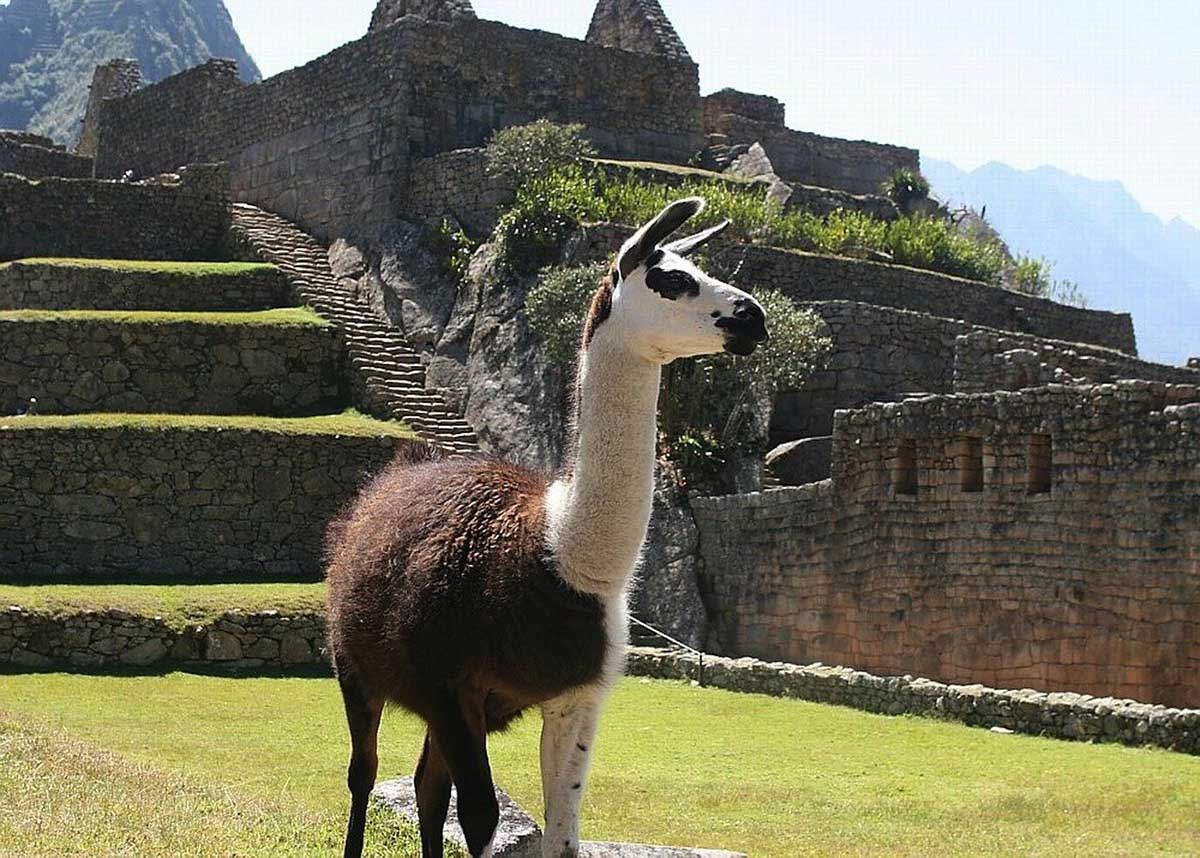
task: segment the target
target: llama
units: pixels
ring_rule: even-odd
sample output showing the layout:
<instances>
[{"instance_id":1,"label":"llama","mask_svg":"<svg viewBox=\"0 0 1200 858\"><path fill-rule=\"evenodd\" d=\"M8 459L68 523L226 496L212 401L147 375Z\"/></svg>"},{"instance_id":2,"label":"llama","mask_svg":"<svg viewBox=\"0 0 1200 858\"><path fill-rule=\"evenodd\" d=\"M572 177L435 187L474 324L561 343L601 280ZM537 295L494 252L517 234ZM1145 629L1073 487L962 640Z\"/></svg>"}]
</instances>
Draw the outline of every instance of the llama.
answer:
<instances>
[{"instance_id":1,"label":"llama","mask_svg":"<svg viewBox=\"0 0 1200 858\"><path fill-rule=\"evenodd\" d=\"M444 459L432 448L414 444L370 484L329 533L329 646L344 701L352 747L348 775L351 804L344 856L361 856L367 802L377 774L376 737L384 704L395 703L423 718L428 728L414 776L423 856L441 856L451 785L457 788L459 818L471 856L489 856L499 815L485 741L528 708L540 707L543 719L540 758L546 814L543 853L554 858L578 855L581 802L601 706L623 669L627 637L627 590L640 555L651 513L660 368L676 358L726 351L747 356L767 337L763 308L746 293L707 276L683 257L727 228L728 222L670 244L661 243L704 206L700 198L673 202L624 243L608 276L594 295L583 333L579 364L574 452L569 466L554 480L504 462L483 458Z\"/></svg>"}]
</instances>

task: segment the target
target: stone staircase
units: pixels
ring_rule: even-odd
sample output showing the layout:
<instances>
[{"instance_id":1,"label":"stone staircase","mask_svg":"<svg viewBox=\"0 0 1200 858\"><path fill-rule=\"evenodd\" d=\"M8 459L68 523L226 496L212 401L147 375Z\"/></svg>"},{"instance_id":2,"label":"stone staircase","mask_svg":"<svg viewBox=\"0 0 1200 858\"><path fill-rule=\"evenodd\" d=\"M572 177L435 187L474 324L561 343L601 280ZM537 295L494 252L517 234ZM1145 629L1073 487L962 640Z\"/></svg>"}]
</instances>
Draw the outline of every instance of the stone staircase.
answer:
<instances>
[{"instance_id":1,"label":"stone staircase","mask_svg":"<svg viewBox=\"0 0 1200 858\"><path fill-rule=\"evenodd\" d=\"M318 580L324 528L370 475L384 465L411 431L401 424L370 419L346 410L350 400L339 328L294 302L279 270L260 264L71 262L39 260L0 267L0 339L0 580L162 581Z\"/></svg>"},{"instance_id":2,"label":"stone staircase","mask_svg":"<svg viewBox=\"0 0 1200 858\"><path fill-rule=\"evenodd\" d=\"M425 372L419 356L402 334L353 288L343 288L333 272L325 248L285 219L247 204L232 205L232 231L235 242L247 256L277 265L301 300L342 329L355 396L373 415L404 420L423 439L457 453L471 453L479 449L475 431L435 393L426 390L424 383Z\"/></svg>"}]
</instances>

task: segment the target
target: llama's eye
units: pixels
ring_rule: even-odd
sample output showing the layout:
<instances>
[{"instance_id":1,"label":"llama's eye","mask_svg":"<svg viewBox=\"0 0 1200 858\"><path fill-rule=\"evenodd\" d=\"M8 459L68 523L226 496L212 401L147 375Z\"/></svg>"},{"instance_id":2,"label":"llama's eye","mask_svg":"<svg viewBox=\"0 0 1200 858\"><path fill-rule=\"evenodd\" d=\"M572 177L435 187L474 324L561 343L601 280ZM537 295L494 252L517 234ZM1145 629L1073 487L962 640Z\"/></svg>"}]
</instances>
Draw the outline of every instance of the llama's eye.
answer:
<instances>
[{"instance_id":1,"label":"llama's eye","mask_svg":"<svg viewBox=\"0 0 1200 858\"><path fill-rule=\"evenodd\" d=\"M715 310L710 313L711 318L720 318L722 314L719 310Z\"/></svg>"},{"instance_id":2,"label":"llama's eye","mask_svg":"<svg viewBox=\"0 0 1200 858\"><path fill-rule=\"evenodd\" d=\"M647 287L662 297L671 300L675 300L684 295L688 295L694 297L699 295L700 286L697 280L685 271L679 270L666 270L654 268L648 271L646 278Z\"/></svg>"}]
</instances>

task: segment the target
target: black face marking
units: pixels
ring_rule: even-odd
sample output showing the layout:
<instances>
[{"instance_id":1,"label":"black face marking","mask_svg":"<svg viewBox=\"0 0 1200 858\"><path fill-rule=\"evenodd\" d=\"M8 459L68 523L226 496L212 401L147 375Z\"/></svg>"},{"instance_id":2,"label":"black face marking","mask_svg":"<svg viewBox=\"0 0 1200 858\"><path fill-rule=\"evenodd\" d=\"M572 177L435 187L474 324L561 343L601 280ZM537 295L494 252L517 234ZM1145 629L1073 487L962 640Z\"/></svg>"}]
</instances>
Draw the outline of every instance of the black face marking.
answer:
<instances>
[{"instance_id":1,"label":"black face marking","mask_svg":"<svg viewBox=\"0 0 1200 858\"><path fill-rule=\"evenodd\" d=\"M719 310L715 310L710 313L711 318L719 318L721 317L721 313Z\"/></svg>"},{"instance_id":2,"label":"black face marking","mask_svg":"<svg viewBox=\"0 0 1200 858\"><path fill-rule=\"evenodd\" d=\"M573 784L572 788L573 790L577 790L581 788L581 783L576 782L578 783Z\"/></svg>"},{"instance_id":3,"label":"black face marking","mask_svg":"<svg viewBox=\"0 0 1200 858\"><path fill-rule=\"evenodd\" d=\"M577 748L581 751L585 752L587 751L587 747L585 745L577 743Z\"/></svg>"},{"instance_id":4,"label":"black face marking","mask_svg":"<svg viewBox=\"0 0 1200 858\"><path fill-rule=\"evenodd\" d=\"M647 273L646 278L647 287L667 300L675 300L684 295L688 295L694 297L699 295L700 285L698 281L685 271L677 269L667 270L652 267Z\"/></svg>"}]
</instances>

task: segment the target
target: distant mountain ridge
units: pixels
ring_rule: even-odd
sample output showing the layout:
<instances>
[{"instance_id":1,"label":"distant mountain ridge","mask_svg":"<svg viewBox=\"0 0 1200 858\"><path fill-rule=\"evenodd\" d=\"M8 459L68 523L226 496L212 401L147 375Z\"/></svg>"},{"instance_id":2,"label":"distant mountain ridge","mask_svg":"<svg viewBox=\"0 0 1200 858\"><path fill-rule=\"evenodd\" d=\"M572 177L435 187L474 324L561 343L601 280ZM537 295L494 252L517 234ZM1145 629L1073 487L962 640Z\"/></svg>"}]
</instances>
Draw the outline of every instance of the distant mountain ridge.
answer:
<instances>
[{"instance_id":1,"label":"distant mountain ridge","mask_svg":"<svg viewBox=\"0 0 1200 858\"><path fill-rule=\"evenodd\" d=\"M244 80L260 80L259 69L244 48L223 0L12 0L8 6L0 6L0 128L24 129L44 134L66 144L75 143L95 65L123 56L138 59L145 81L154 82L214 57L236 59Z\"/></svg>"},{"instance_id":2,"label":"distant mountain ridge","mask_svg":"<svg viewBox=\"0 0 1200 858\"><path fill-rule=\"evenodd\" d=\"M1168 223L1145 211L1119 181L1096 181L1047 166L1024 172L994 161L968 173L947 162L923 157L922 169L937 196L953 203L964 203L978 210L985 206L987 218L1014 252L1045 258L1054 264L1054 277L1075 281L1094 308L1131 312L1141 355L1149 359L1179 365L1191 356L1200 356L1200 230L1177 217Z\"/></svg>"}]
</instances>

